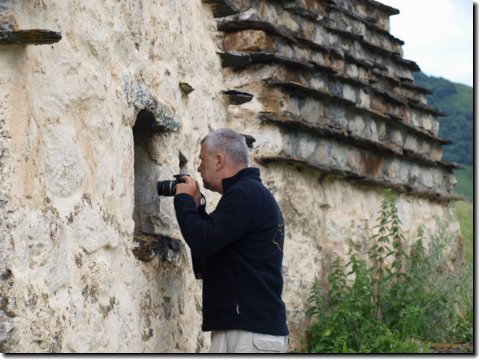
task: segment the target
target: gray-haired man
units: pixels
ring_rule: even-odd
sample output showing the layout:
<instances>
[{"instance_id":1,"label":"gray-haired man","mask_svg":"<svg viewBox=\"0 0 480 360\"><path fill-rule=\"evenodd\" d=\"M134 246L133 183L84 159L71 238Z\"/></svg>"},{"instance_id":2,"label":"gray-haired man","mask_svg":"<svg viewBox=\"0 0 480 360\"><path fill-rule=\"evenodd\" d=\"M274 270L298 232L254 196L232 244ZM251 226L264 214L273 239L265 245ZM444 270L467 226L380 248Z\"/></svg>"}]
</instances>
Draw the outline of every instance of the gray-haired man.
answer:
<instances>
[{"instance_id":1,"label":"gray-haired man","mask_svg":"<svg viewBox=\"0 0 480 360\"><path fill-rule=\"evenodd\" d=\"M208 134L201 143L199 171L205 188L223 194L215 210L207 215L205 205L201 205L201 196L197 182L189 177L181 178L186 182L177 184L174 203L178 222L184 238L191 249L197 274L203 279L203 331L212 331L212 344L210 352L286 352L288 332L285 307L281 297L283 282L281 270L283 256L284 222L280 208L271 193L261 182L259 169L248 167L248 150L243 137L231 129L219 129Z\"/></svg>"}]
</instances>

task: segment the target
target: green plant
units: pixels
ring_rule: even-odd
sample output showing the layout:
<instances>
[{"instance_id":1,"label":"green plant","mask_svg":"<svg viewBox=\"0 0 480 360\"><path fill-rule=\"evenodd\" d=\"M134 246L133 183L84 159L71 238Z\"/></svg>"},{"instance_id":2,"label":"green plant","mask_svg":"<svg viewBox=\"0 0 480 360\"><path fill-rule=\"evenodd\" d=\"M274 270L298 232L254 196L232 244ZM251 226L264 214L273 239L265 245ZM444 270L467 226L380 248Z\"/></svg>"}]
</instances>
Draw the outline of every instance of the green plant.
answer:
<instances>
[{"instance_id":1,"label":"green plant","mask_svg":"<svg viewBox=\"0 0 480 360\"><path fill-rule=\"evenodd\" d=\"M366 352L398 353L428 351L428 341L470 341L473 327L472 304L473 288L471 288L473 272L463 268L452 274L449 255L454 235L448 226L449 222L441 223L437 220L437 231L430 235L430 248L428 252L424 245L424 229L420 228L415 242L409 248L401 231L395 196L389 189L384 195L368 254L368 262L354 252L355 245L350 239L347 264L338 256L332 263L326 288L322 288L317 280L312 287L308 301L310 306L307 313L311 320L304 343L304 351L325 353Z\"/></svg>"},{"instance_id":2,"label":"green plant","mask_svg":"<svg viewBox=\"0 0 480 360\"><path fill-rule=\"evenodd\" d=\"M461 231L464 238L464 245L465 261L472 263L473 261L473 205L471 202L457 201L455 204L455 214L458 221L460 225Z\"/></svg>"}]
</instances>

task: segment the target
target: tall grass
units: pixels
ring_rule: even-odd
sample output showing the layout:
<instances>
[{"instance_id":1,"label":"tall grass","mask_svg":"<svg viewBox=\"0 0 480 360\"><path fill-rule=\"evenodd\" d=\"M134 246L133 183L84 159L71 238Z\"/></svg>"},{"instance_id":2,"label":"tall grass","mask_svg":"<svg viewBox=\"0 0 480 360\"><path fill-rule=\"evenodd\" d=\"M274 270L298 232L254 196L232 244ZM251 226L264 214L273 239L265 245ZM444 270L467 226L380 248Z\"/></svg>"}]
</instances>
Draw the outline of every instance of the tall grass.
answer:
<instances>
[{"instance_id":1,"label":"tall grass","mask_svg":"<svg viewBox=\"0 0 480 360\"><path fill-rule=\"evenodd\" d=\"M455 204L455 213L456 217L459 222L461 230L464 239L465 261L472 263L473 261L473 204L469 202L461 201L457 201Z\"/></svg>"},{"instance_id":2,"label":"tall grass","mask_svg":"<svg viewBox=\"0 0 480 360\"><path fill-rule=\"evenodd\" d=\"M308 302L310 306L308 314L311 318L311 324L307 330L303 350L307 352L324 353L401 353L428 352L430 343L442 342L457 343L473 342L473 268L471 264L461 265L454 253L456 235L449 230L451 219L441 222L437 219L436 230L426 235L421 227L418 232L418 237L407 242L400 230L400 222L396 205L397 199L391 191L386 191L381 206L367 256L355 252L356 245L349 240L349 256L346 263L338 257L333 261L328 279L328 286L324 289L317 281L312 287ZM424 247L424 236L429 236L429 250ZM456 271L452 271L452 266L457 263Z\"/></svg>"}]
</instances>

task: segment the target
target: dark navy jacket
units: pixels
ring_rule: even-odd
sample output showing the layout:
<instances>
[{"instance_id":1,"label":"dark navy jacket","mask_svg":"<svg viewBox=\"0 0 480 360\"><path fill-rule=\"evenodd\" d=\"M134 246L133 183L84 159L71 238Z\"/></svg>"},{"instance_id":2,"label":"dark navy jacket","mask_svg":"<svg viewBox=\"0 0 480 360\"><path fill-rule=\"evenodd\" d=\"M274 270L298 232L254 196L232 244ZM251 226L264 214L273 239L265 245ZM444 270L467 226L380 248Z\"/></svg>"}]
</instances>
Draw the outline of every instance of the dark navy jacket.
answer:
<instances>
[{"instance_id":1,"label":"dark navy jacket","mask_svg":"<svg viewBox=\"0 0 480 360\"><path fill-rule=\"evenodd\" d=\"M203 208L197 209L191 196L187 194L178 194L174 200L177 219L183 236L191 249L192 258L202 258L203 298L203 331L238 329L273 335L288 335L285 306L281 298L283 283L281 271L283 254L284 222L280 208L270 192L261 182L259 170L255 168L245 168L232 177L223 180L223 194L215 210L209 216Z\"/></svg>"}]
</instances>

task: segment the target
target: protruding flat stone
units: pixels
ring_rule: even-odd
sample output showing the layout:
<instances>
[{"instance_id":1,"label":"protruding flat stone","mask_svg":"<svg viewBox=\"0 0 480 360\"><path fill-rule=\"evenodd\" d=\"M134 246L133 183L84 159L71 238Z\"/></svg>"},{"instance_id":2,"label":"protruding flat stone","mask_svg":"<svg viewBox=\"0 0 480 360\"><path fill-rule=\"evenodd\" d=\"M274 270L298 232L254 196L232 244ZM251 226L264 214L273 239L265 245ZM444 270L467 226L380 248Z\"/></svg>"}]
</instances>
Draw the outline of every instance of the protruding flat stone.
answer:
<instances>
[{"instance_id":1,"label":"protruding flat stone","mask_svg":"<svg viewBox=\"0 0 480 360\"><path fill-rule=\"evenodd\" d=\"M143 232L135 232L134 236L135 246L132 250L133 254L141 261L149 261L153 260L155 256L159 256L162 260L175 264L178 260L181 249L180 244L180 240L164 235L158 234L151 234Z\"/></svg>"},{"instance_id":2,"label":"protruding flat stone","mask_svg":"<svg viewBox=\"0 0 480 360\"><path fill-rule=\"evenodd\" d=\"M143 112L141 116L142 121L135 125L137 127L133 130L140 132L175 131L179 131L179 121L176 116L175 111L173 107L159 100L152 94L150 90L145 84L134 81L130 82L126 81L124 85L124 91L127 102Z\"/></svg>"},{"instance_id":3,"label":"protruding flat stone","mask_svg":"<svg viewBox=\"0 0 480 360\"><path fill-rule=\"evenodd\" d=\"M233 4L231 0L204 0L201 2L211 4L214 17L217 18L224 17L236 14L239 12L239 9Z\"/></svg>"},{"instance_id":4,"label":"protruding flat stone","mask_svg":"<svg viewBox=\"0 0 480 360\"><path fill-rule=\"evenodd\" d=\"M236 90L226 90L228 91L223 91L223 95L224 94L228 97L229 101L230 104L235 105L240 105L247 102L251 101L253 97L253 95L249 93L243 92Z\"/></svg>"},{"instance_id":5,"label":"protruding flat stone","mask_svg":"<svg viewBox=\"0 0 480 360\"><path fill-rule=\"evenodd\" d=\"M0 45L35 45L50 44L55 43L61 40L62 36L60 32L50 30L40 29L32 29L28 30L12 30L14 31L4 30L0 31Z\"/></svg>"}]
</instances>

